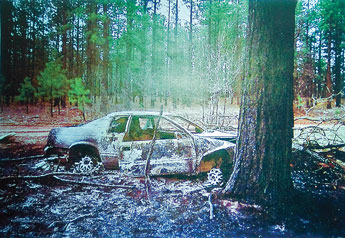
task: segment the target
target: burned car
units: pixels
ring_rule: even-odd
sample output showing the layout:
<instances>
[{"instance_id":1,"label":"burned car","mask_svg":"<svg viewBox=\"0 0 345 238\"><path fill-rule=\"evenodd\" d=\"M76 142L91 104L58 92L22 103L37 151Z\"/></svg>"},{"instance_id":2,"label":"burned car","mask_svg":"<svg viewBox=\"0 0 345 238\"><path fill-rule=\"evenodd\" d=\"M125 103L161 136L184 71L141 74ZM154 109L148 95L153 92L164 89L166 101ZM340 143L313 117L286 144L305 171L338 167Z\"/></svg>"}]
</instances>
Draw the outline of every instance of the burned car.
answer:
<instances>
[{"instance_id":1,"label":"burned car","mask_svg":"<svg viewBox=\"0 0 345 238\"><path fill-rule=\"evenodd\" d=\"M206 131L201 127L185 118L166 113L161 115L157 112L139 112L115 112L90 122L76 126L55 128L50 131L45 149L45 156L50 157L54 156L61 162L65 164L65 168L82 173L91 173L101 166L107 169L117 169L138 176L144 176L148 157L150 156L149 175L187 174L192 175L207 172L214 168L218 168L223 174L231 172L234 148L235 144L227 141L235 138L235 134L230 134Z\"/></svg>"}]
</instances>

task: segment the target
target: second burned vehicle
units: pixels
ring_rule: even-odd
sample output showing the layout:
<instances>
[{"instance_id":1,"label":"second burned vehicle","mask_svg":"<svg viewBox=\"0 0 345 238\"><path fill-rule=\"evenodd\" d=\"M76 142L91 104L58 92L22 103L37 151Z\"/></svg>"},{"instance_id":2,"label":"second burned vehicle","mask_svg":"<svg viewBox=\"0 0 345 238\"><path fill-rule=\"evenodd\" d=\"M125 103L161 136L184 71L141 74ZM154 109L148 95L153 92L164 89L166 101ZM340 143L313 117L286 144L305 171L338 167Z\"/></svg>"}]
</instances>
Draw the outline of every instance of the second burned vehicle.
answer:
<instances>
[{"instance_id":1,"label":"second burned vehicle","mask_svg":"<svg viewBox=\"0 0 345 238\"><path fill-rule=\"evenodd\" d=\"M97 170L100 165L108 169L119 169L124 172L143 177L148 157L150 156L149 175L184 174L197 174L209 171L214 168L219 168L226 177L231 173L233 152L235 144L228 141L234 140L235 134L224 133L213 131L207 131L190 121L182 117L171 114L160 114L156 112L115 112L94 121L76 126L55 128L50 131L45 149L46 156L56 156L61 162L65 163L67 169L71 169L75 172L89 173ZM157 139L153 142L154 133ZM154 128L157 124L156 133Z\"/></svg>"}]
</instances>

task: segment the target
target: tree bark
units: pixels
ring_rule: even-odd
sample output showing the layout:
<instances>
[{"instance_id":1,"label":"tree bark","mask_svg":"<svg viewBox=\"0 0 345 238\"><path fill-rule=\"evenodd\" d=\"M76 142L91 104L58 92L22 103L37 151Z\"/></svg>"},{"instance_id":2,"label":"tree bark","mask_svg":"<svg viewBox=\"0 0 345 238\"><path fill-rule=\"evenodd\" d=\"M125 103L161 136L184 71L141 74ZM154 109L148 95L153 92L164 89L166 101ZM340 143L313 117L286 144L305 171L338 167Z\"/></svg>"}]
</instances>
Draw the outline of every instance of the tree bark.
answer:
<instances>
[{"instance_id":1,"label":"tree bark","mask_svg":"<svg viewBox=\"0 0 345 238\"><path fill-rule=\"evenodd\" d=\"M87 7L87 11L88 16L87 23L86 46L86 66L87 76L86 85L90 90L92 95L95 95L97 91L97 79L96 75L97 65L97 49L96 44L92 38L94 34L96 34L97 25L97 21L95 17L97 13L97 4L93 1L89 1Z\"/></svg>"},{"instance_id":2,"label":"tree bark","mask_svg":"<svg viewBox=\"0 0 345 238\"><path fill-rule=\"evenodd\" d=\"M342 42L341 41L339 31L341 31L337 29L336 31L335 40L335 63L334 67L335 81L335 91L334 89L336 96L336 107L340 107L341 105L341 96L342 98L341 91L343 86L343 80L341 77L341 61L342 63L341 54L341 46Z\"/></svg>"},{"instance_id":3,"label":"tree bark","mask_svg":"<svg viewBox=\"0 0 345 238\"><path fill-rule=\"evenodd\" d=\"M62 5L62 25L63 29L62 36L62 68L66 70L67 68L67 32L66 28L67 22L67 1L65 0L63 0Z\"/></svg>"},{"instance_id":4,"label":"tree bark","mask_svg":"<svg viewBox=\"0 0 345 238\"><path fill-rule=\"evenodd\" d=\"M109 56L110 49L109 44L109 35L110 23L110 19L108 15L108 4L104 3L106 4L103 4L103 14L105 18L103 22L103 34L104 42L102 47L103 49L102 73L102 86L101 93L102 97L101 110L103 112L107 112L108 99L108 95L109 91L108 90L109 70L110 63Z\"/></svg>"},{"instance_id":5,"label":"tree bark","mask_svg":"<svg viewBox=\"0 0 345 238\"><path fill-rule=\"evenodd\" d=\"M289 165L291 153L293 130L293 85L295 6L296 2L292 0L283 0L269 1L251 0L249 4L249 24L247 44L247 60L246 76L243 82L239 126L239 135L237 141L234 170L226 186L224 192L234 197L262 204L280 204L290 197L289 191L293 188Z\"/></svg>"},{"instance_id":6,"label":"tree bark","mask_svg":"<svg viewBox=\"0 0 345 238\"><path fill-rule=\"evenodd\" d=\"M327 103L327 109L331 109L332 107L332 90L333 92L332 87L331 68L331 43L332 39L331 38L331 34L332 30L330 30L328 37L328 45L327 52L328 50L327 63L326 80L326 97L328 98Z\"/></svg>"}]
</instances>

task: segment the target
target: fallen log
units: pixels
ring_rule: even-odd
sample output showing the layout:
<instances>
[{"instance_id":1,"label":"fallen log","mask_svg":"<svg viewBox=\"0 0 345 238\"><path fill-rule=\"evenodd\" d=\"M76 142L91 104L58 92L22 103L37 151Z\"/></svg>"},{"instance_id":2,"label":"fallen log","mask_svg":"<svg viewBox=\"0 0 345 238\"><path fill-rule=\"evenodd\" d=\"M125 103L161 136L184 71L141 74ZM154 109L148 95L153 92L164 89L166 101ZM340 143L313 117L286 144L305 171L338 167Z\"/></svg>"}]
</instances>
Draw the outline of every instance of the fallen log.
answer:
<instances>
[{"instance_id":1,"label":"fallen log","mask_svg":"<svg viewBox=\"0 0 345 238\"><path fill-rule=\"evenodd\" d=\"M345 143L343 144L331 144L323 146L319 145L310 145L306 147L309 149L323 150L326 149L338 149L342 147L345 147Z\"/></svg>"}]
</instances>

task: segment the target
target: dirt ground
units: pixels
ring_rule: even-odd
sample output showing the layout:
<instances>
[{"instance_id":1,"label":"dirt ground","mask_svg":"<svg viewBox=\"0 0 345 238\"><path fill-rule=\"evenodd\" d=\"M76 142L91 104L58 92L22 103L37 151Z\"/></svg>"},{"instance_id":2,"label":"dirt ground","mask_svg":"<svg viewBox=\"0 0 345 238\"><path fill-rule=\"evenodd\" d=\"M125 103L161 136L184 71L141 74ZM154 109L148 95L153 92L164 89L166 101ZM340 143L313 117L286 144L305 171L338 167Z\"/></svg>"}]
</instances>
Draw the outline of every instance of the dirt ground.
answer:
<instances>
[{"instance_id":1,"label":"dirt ground","mask_svg":"<svg viewBox=\"0 0 345 238\"><path fill-rule=\"evenodd\" d=\"M0 177L0 237L7 237L345 237L345 178L344 174L345 168L341 166L341 161L345 162L345 153L340 150L328 150L320 154L323 158L316 159L314 155L302 150L295 150L291 164L293 181L297 192L294 196L298 208L290 215L282 217L268 214L266 210L256 205L241 203L237 201L216 197L217 189L211 190L204 186L204 178L179 178L153 177L148 183L142 178L129 177L117 171L109 171L93 176L79 176L64 174L64 170L53 163L42 159L43 150L49 130L54 127L83 123L80 111L76 108L62 109L59 116L56 111L53 118L49 115L49 107L30 108L30 113L26 115L24 106L11 106L0 113ZM305 119L296 121L297 126L311 126L317 123ZM200 120L201 116L197 117L198 109L192 109L193 118ZM20 161L14 159L35 156L31 159ZM321 114L313 114L316 119ZM295 116L303 116L297 112Z\"/></svg>"},{"instance_id":2,"label":"dirt ground","mask_svg":"<svg viewBox=\"0 0 345 238\"><path fill-rule=\"evenodd\" d=\"M59 115L57 111L55 111L52 118L49 111L49 106L40 105L36 107L30 107L29 113L26 115L26 106L12 105L9 107L5 107L3 112L0 115L0 138L9 134L14 135L9 137L2 143L0 143L0 158L13 158L43 154L43 149L46 142L47 136L50 130L55 127L75 125L83 122L82 119L81 113L76 107L62 108Z\"/></svg>"}]
</instances>

